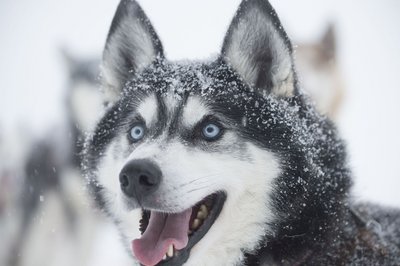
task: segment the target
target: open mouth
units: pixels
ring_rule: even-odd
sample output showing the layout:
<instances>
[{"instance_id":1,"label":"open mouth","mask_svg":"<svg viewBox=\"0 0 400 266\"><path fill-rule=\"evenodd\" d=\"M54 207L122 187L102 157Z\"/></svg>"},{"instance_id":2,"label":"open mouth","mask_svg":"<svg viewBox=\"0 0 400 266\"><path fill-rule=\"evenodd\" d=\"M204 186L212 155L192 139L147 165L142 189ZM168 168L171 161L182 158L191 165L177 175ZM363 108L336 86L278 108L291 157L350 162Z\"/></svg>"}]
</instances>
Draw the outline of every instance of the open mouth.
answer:
<instances>
[{"instance_id":1,"label":"open mouth","mask_svg":"<svg viewBox=\"0 0 400 266\"><path fill-rule=\"evenodd\" d=\"M142 265L150 266L157 265L169 266L170 265L181 265L186 262L189 257L191 248L201 240L215 222L221 211L226 198L226 193L219 192L208 196L193 207L186 210L180 213L171 214L145 210L143 210L143 214L140 223L141 238L132 241L132 247L134 255Z\"/></svg>"}]
</instances>

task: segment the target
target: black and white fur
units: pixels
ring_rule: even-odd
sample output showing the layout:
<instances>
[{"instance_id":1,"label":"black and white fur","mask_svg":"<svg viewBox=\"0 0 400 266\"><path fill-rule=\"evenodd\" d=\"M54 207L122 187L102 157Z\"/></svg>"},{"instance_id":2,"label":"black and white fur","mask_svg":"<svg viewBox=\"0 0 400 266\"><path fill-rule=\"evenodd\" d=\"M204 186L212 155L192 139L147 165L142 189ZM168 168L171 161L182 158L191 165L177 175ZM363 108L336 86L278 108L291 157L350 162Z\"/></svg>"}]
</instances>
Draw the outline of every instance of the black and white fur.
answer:
<instances>
[{"instance_id":1,"label":"black and white fur","mask_svg":"<svg viewBox=\"0 0 400 266\"><path fill-rule=\"evenodd\" d=\"M372 216L364 206L353 205L349 193L351 182L345 148L330 120L318 113L299 88L294 67L291 44L274 10L266 0L243 0L225 38L220 56L208 62L174 63L165 58L161 43L145 14L134 0L122 0L115 15L107 40L103 60L103 77L109 107L86 143L84 166L93 193L99 204L118 226L128 250L132 240L140 237L139 224L141 208L175 214L191 207L208 195L219 192L226 193L226 200L218 217L204 237L190 250L190 256L178 264L191 265L325 265L368 264L394 265L400 256L399 213L392 211L388 219ZM128 200L122 191L118 176L125 165L133 160L150 160L161 169L163 179L154 196L142 201ZM201 136L201 126L210 121L217 123L224 131L217 141L206 141ZM130 142L129 131L138 120L146 126L146 136L139 142ZM372 221L393 226L393 232L385 233L370 225Z\"/></svg>"}]
</instances>

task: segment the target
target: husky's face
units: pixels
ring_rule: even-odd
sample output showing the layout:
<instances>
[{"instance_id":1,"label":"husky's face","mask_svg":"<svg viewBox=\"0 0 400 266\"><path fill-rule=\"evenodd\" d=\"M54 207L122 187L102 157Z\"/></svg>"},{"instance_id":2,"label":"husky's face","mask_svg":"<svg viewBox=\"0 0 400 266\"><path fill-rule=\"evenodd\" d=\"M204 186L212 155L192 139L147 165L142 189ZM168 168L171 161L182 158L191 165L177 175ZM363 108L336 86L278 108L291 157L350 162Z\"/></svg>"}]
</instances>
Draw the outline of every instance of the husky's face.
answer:
<instances>
[{"instance_id":1,"label":"husky's face","mask_svg":"<svg viewBox=\"0 0 400 266\"><path fill-rule=\"evenodd\" d=\"M155 265L168 253L172 264L185 262L190 255L188 262L202 262L204 254L224 254L224 261L236 251L235 261L240 254L239 246L251 247L255 245L259 236L255 232L265 232L274 215L268 211L255 215L260 210L269 210L268 195L272 187L272 181L279 173L279 165L276 156L249 140L246 117L242 109L247 105L246 100L238 100L233 97L239 90L239 79L225 66L213 71L202 65L178 66L159 61L150 67L128 85L124 97L112 107L99 129L104 131L97 141L104 145L97 162L96 176L106 208L118 222L129 244L133 239L133 251L142 264ZM218 80L217 74L224 74L224 80ZM232 82L226 83L225 78L230 75ZM160 77L163 82L154 81L154 77ZM154 238L155 231L162 236ZM232 86L228 91L225 86Z\"/></svg>"},{"instance_id":2,"label":"husky's face","mask_svg":"<svg viewBox=\"0 0 400 266\"><path fill-rule=\"evenodd\" d=\"M120 227L124 240L138 262L145 265L229 265L243 261L243 253L253 251L265 236L274 234L272 225L276 215L275 197L276 180L283 175L281 157L288 141L297 141L292 127L284 127L296 120L298 109L288 104L289 99L296 93L290 45L271 6L264 0L243 1L225 39L221 56L211 63L176 64L169 62L164 58L161 44L144 13L134 1L121 1L110 30L104 54L104 76L111 106L88 141L85 160L88 173L95 195L106 211Z\"/></svg>"}]
</instances>

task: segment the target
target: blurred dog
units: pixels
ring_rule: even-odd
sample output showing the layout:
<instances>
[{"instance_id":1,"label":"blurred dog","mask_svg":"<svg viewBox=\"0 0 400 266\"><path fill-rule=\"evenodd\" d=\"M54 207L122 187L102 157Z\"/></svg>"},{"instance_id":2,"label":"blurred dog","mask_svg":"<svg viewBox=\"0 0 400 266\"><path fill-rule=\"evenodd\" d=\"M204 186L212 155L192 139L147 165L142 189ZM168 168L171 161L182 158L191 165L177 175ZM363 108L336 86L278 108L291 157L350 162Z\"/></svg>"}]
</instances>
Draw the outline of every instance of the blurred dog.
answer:
<instances>
[{"instance_id":1,"label":"blurred dog","mask_svg":"<svg viewBox=\"0 0 400 266\"><path fill-rule=\"evenodd\" d=\"M38 139L31 137L26 129L17 131L26 133L26 135L6 133L0 150L2 161L8 163L0 168L0 217L1 229L4 240L0 252L0 264L9 266L26 265L62 265L60 261L56 262L53 260L62 260L65 265L87 265L88 260L91 255L89 251L94 245L93 235L99 218L92 210L90 201L84 188L85 183L80 170L82 148L85 131L89 130L97 114L96 110L102 108L101 95L97 86L95 86L99 70L99 64L93 60L76 59L64 50L63 54L68 70L68 83L66 87L66 106L67 122L62 129L55 130L43 137ZM47 257L46 253L54 254L54 258ZM94 113L90 113L85 108L89 108ZM10 140L9 136L15 137Z\"/></svg>"},{"instance_id":2,"label":"blurred dog","mask_svg":"<svg viewBox=\"0 0 400 266\"><path fill-rule=\"evenodd\" d=\"M344 82L341 75L338 63L337 55L335 27L332 23L327 28L320 41L309 43L301 43L297 48L295 53L298 72L302 86L309 93L311 98L315 101L317 109L323 114L328 115L331 119L336 119L345 93L344 90Z\"/></svg>"}]
</instances>

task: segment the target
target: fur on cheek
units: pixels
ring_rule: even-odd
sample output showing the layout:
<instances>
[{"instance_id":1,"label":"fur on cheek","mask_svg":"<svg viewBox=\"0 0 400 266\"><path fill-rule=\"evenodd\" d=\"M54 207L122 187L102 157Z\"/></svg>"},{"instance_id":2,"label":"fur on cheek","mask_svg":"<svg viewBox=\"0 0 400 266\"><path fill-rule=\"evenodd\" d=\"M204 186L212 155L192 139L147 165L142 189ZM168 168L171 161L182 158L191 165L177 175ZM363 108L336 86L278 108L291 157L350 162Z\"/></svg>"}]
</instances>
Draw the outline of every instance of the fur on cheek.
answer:
<instances>
[{"instance_id":1,"label":"fur on cheek","mask_svg":"<svg viewBox=\"0 0 400 266\"><path fill-rule=\"evenodd\" d=\"M103 187L102 194L104 198L106 211L110 214L113 220L116 224L127 248L130 249L131 241L140 237L139 224L142 214L140 209L128 210L123 200L122 192L120 188L119 179L118 175L125 164L126 160L119 159L114 155L112 151L117 144L111 144L106 155L99 164L98 169L98 182Z\"/></svg>"},{"instance_id":2,"label":"fur on cheek","mask_svg":"<svg viewBox=\"0 0 400 266\"><path fill-rule=\"evenodd\" d=\"M241 181L229 180L230 184L236 184L236 186L227 188L227 199L220 215L203 239L192 249L190 258L185 265L235 265L241 262L244 258L243 252L254 250L265 236L265 234L272 234L271 230L267 224L275 218L270 205L269 207L269 197L272 192L272 181L279 176L280 171L278 160L273 154L264 150L257 148L253 144L248 144L248 150L249 154L253 160L250 162L238 163L236 169L238 174L231 176L231 179L239 179ZM255 169L246 174L242 169ZM207 256L207 261L204 261L204 256Z\"/></svg>"}]
</instances>

